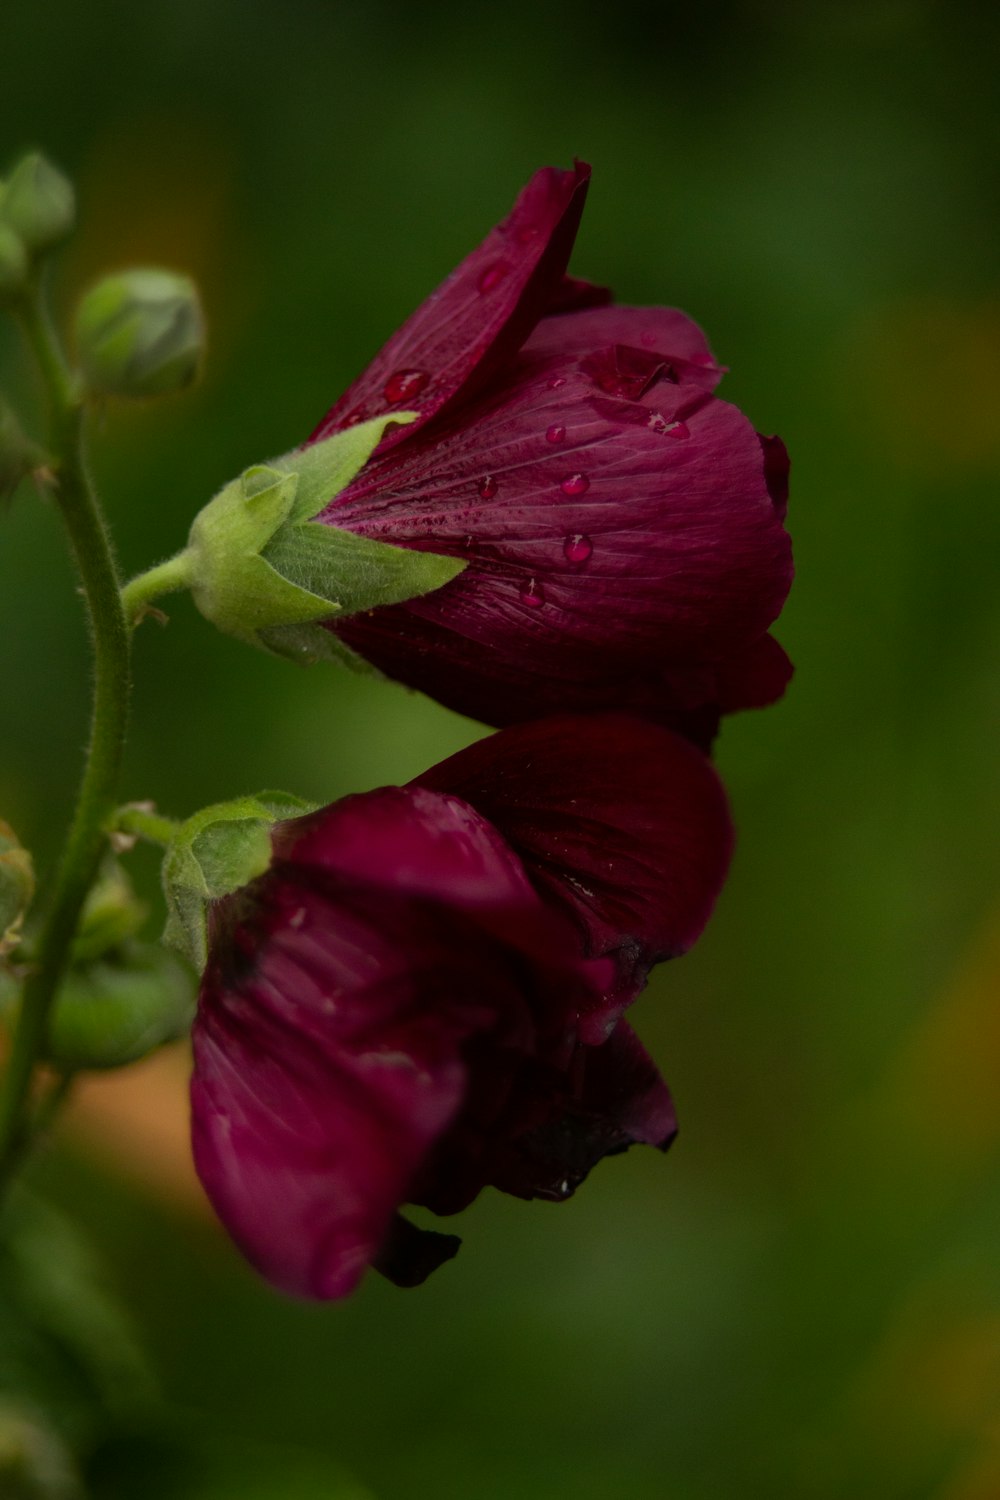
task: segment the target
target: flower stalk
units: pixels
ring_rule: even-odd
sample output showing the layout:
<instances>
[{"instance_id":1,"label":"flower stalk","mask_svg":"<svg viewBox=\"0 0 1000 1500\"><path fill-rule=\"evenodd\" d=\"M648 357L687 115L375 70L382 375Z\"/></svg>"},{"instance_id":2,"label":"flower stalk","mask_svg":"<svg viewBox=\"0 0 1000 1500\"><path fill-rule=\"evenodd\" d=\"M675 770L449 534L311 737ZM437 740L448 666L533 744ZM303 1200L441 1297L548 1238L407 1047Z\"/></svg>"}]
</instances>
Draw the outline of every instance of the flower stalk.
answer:
<instances>
[{"instance_id":1,"label":"flower stalk","mask_svg":"<svg viewBox=\"0 0 1000 1500\"><path fill-rule=\"evenodd\" d=\"M38 944L36 966L28 979L0 1095L0 1192L7 1183L24 1143L33 1076L45 1044L48 1019L67 961L77 922L104 847L107 827L114 813L125 740L130 684L130 641L108 529L86 467L84 452L84 406L81 388L68 367L50 319L40 279L35 275L13 309L41 372L49 404L51 452L56 479L53 491L79 572L89 620L94 665L91 731L76 809L48 896L47 911Z\"/></svg>"}]
</instances>

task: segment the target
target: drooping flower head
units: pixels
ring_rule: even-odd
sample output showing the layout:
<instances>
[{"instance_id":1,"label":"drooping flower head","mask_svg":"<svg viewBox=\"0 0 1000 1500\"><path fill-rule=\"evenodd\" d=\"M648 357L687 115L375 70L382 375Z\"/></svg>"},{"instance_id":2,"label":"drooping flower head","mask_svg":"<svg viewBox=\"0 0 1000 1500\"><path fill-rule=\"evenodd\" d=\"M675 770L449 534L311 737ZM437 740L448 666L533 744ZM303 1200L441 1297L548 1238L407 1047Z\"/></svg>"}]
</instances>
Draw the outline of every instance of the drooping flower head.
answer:
<instances>
[{"instance_id":1,"label":"drooping flower head","mask_svg":"<svg viewBox=\"0 0 1000 1500\"><path fill-rule=\"evenodd\" d=\"M688 946L703 926L724 877L731 837L723 792L707 760L677 736L646 723L614 717L557 720L505 731L429 772L418 785L363 794L272 827L270 866L249 884L215 903L210 913L208 958L194 1033L193 1117L195 1162L214 1206L248 1257L271 1281L295 1294L334 1298L352 1290L370 1263L401 1284L414 1284L456 1251L457 1239L416 1228L397 1212L408 1201L446 1215L464 1207L488 1184L526 1198L566 1198L602 1156L640 1142L666 1147L676 1128L669 1092L620 1013L641 987L651 962ZM599 789L594 781L601 764L619 779Z\"/></svg>"},{"instance_id":2,"label":"drooping flower head","mask_svg":"<svg viewBox=\"0 0 1000 1500\"><path fill-rule=\"evenodd\" d=\"M341 654L363 661L475 718L500 726L562 711L625 710L677 728L703 744L710 741L722 712L768 703L783 693L791 668L768 629L782 608L791 580L790 545L783 525L789 463L781 439L760 437L742 413L713 394L723 372L699 329L683 313L663 307L613 307L609 292L565 275L589 180L589 167L536 172L506 218L413 314L330 411L304 448L246 472L201 512L163 587L190 586L202 611L229 633L302 661Z\"/></svg>"},{"instance_id":3,"label":"drooping flower head","mask_svg":"<svg viewBox=\"0 0 1000 1500\"><path fill-rule=\"evenodd\" d=\"M610 293L564 276L591 173L581 164L572 171L543 169L528 183L509 216L411 317L320 423L313 440L404 406L417 417L408 425L389 428L371 460L319 518L362 536L461 559L466 569L440 590L332 623L342 641L383 670L473 717L501 725L555 711L624 708L710 736L719 712L762 704L781 696L791 668L767 629L781 610L791 579L790 546L784 530L788 461L779 438L762 439L739 410L712 395L723 372L698 327L675 309L609 306Z\"/></svg>"}]
</instances>

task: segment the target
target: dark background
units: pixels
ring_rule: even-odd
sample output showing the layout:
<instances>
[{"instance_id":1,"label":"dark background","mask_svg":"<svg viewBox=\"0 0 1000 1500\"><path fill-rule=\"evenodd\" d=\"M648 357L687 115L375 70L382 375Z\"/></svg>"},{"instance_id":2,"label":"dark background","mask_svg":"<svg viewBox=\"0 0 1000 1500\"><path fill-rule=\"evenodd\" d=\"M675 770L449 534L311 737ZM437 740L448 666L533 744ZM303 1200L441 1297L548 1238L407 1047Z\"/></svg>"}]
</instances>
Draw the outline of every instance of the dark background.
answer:
<instances>
[{"instance_id":1,"label":"dark background","mask_svg":"<svg viewBox=\"0 0 1000 1500\"><path fill-rule=\"evenodd\" d=\"M82 1093L70 1126L34 1173L35 1185L94 1240L103 1279L126 1303L170 1413L168 1447L94 1459L95 1495L357 1500L717 1500L721 1496L990 1500L1000 1493L1000 873L997 781L1000 308L997 244L1000 120L995 101L1000 10L937 0L759 0L685 6L320 4L318 0L7 0L0 12L0 155L39 144L77 180L82 221L55 284L62 308L103 268L140 261L186 268L200 281L212 333L206 380L185 398L102 415L93 459L127 574L177 549L197 508L241 468L298 444L391 330L500 216L537 165L589 159L595 177L573 267L631 301L677 304L699 320L730 371L722 392L790 447L798 580L778 630L799 671L780 707L727 724L718 749L741 836L731 881L699 949L661 972L637 1010L638 1027L674 1087L683 1128L669 1158L641 1152L604 1164L573 1202L558 1208L485 1197L463 1217L464 1251L419 1292L403 1293L374 1278L344 1307L292 1305L256 1281L205 1214L184 1168L182 1056ZM411 776L481 730L398 688L318 667L304 673L216 635L181 598L165 631L143 626L126 792L174 813L273 784L317 800ZM67 818L87 715L88 667L78 601L54 515L26 489L0 525L0 810L44 859ZM0 325L0 384L27 407L33 398L11 330ZM137 856L137 878L154 892L154 860ZM177 1469L175 1439L203 1456Z\"/></svg>"}]
</instances>

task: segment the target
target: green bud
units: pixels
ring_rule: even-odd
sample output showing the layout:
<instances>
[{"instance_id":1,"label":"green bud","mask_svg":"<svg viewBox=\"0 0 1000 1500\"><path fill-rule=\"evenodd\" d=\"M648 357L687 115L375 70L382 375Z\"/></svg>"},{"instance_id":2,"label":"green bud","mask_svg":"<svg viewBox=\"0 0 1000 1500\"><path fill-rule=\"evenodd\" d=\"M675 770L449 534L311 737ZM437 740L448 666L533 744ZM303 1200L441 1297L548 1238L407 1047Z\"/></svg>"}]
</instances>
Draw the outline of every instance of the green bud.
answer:
<instances>
[{"instance_id":1,"label":"green bud","mask_svg":"<svg viewBox=\"0 0 1000 1500\"><path fill-rule=\"evenodd\" d=\"M0 205L0 220L18 235L29 253L35 255L52 249L68 237L75 223L75 196L71 182L40 153L33 152L22 158L7 181Z\"/></svg>"},{"instance_id":2,"label":"green bud","mask_svg":"<svg viewBox=\"0 0 1000 1500\"><path fill-rule=\"evenodd\" d=\"M86 900L72 947L72 961L78 965L92 962L121 947L139 932L149 914L147 906L137 898L130 881L121 865L113 859L108 859Z\"/></svg>"},{"instance_id":3,"label":"green bud","mask_svg":"<svg viewBox=\"0 0 1000 1500\"><path fill-rule=\"evenodd\" d=\"M0 306L18 296L26 284L29 271L29 261L27 252L23 242L18 234L0 219Z\"/></svg>"},{"instance_id":4,"label":"green bud","mask_svg":"<svg viewBox=\"0 0 1000 1500\"><path fill-rule=\"evenodd\" d=\"M265 465L254 466L224 488L194 520L187 550L176 562L199 610L224 633L299 661L351 656L318 622L410 599L442 587L465 568L461 560L378 542L312 519L362 470L390 423L414 421L414 413L399 413L358 424Z\"/></svg>"},{"instance_id":5,"label":"green bud","mask_svg":"<svg viewBox=\"0 0 1000 1500\"><path fill-rule=\"evenodd\" d=\"M44 1060L64 1072L113 1069L137 1061L161 1045L187 1034L193 1019L195 1005L194 982L188 967L157 944L143 944L131 940L100 960L71 969L60 985L48 1023ZM16 1024L22 996L21 982L12 972L0 970L0 1019L9 1031Z\"/></svg>"},{"instance_id":6,"label":"green bud","mask_svg":"<svg viewBox=\"0 0 1000 1500\"><path fill-rule=\"evenodd\" d=\"M211 902L242 887L268 869L271 859L270 827L275 821L296 817L312 810L312 806L284 792L265 792L205 808L182 824L163 861L163 882L169 914L163 939L175 947L199 970L204 967L207 950L207 909Z\"/></svg>"},{"instance_id":7,"label":"green bud","mask_svg":"<svg viewBox=\"0 0 1000 1500\"><path fill-rule=\"evenodd\" d=\"M89 389L95 394L140 398L155 397L185 389L198 374L204 349L204 327L199 298L193 282L188 277L160 269L134 269L112 275L97 283L84 297L77 312L76 331L80 359Z\"/></svg>"},{"instance_id":8,"label":"green bud","mask_svg":"<svg viewBox=\"0 0 1000 1500\"><path fill-rule=\"evenodd\" d=\"M31 856L20 844L7 822L0 820L0 959L13 950L19 942L23 917L33 897L35 884Z\"/></svg>"}]
</instances>

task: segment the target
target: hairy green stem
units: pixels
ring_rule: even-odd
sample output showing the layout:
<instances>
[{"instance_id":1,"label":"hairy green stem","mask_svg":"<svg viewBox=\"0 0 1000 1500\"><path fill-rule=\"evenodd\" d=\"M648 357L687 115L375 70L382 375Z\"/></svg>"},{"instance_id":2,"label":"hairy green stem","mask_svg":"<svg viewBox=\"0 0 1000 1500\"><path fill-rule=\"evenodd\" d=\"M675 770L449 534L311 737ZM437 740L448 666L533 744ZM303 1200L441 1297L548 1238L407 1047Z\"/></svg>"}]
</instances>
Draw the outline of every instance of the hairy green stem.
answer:
<instances>
[{"instance_id":1,"label":"hairy green stem","mask_svg":"<svg viewBox=\"0 0 1000 1500\"><path fill-rule=\"evenodd\" d=\"M189 587L191 582L191 554L185 550L132 579L122 590L121 596L125 617L129 627L134 628L141 620L152 600Z\"/></svg>"},{"instance_id":2,"label":"hairy green stem","mask_svg":"<svg viewBox=\"0 0 1000 1500\"><path fill-rule=\"evenodd\" d=\"M115 828L122 833L133 835L146 841L165 847L171 844L181 825L176 821L144 808L132 805L120 808L115 820Z\"/></svg>"},{"instance_id":3,"label":"hairy green stem","mask_svg":"<svg viewBox=\"0 0 1000 1500\"><path fill-rule=\"evenodd\" d=\"M130 684L130 639L120 598L118 577L106 524L86 470L83 451L83 401L52 328L40 288L36 284L17 307L20 322L41 370L50 405L51 432L50 447L57 466L55 497L68 533L86 599L94 656L94 687L90 738L77 805L56 872L38 948L37 966L27 982L0 1095L0 1191L16 1163L27 1126L33 1073L44 1051L49 1013L65 968L78 919L104 847L106 831L116 809L117 790L124 748Z\"/></svg>"}]
</instances>

